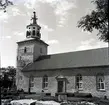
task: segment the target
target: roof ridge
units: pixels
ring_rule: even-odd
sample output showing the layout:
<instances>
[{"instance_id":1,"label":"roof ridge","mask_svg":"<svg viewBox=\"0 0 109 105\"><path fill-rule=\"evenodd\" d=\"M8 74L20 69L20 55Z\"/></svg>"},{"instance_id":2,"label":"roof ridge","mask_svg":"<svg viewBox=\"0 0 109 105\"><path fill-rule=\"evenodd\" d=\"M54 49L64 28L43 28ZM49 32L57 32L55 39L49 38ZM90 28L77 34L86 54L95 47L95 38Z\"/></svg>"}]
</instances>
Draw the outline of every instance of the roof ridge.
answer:
<instances>
[{"instance_id":1,"label":"roof ridge","mask_svg":"<svg viewBox=\"0 0 109 105\"><path fill-rule=\"evenodd\" d=\"M95 48L91 49L81 50L75 51L77 50L68 52L56 53L57 54L53 53L55 54L49 54L47 55L52 55L50 56L55 55L66 54L78 52L83 52L95 50L106 49L109 47L104 47L100 48ZM45 54L45 56L46 56L46 55Z\"/></svg>"}]
</instances>

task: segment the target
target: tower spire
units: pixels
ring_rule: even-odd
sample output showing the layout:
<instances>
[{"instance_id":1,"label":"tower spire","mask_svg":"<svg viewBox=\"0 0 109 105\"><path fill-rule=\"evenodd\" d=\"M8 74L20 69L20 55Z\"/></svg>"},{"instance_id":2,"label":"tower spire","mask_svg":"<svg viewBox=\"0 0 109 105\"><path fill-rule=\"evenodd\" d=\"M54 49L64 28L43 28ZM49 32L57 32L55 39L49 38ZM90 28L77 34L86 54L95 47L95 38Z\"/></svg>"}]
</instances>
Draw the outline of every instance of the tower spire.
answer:
<instances>
[{"instance_id":1,"label":"tower spire","mask_svg":"<svg viewBox=\"0 0 109 105\"><path fill-rule=\"evenodd\" d=\"M31 22L28 26L27 24L27 28L26 37L29 38L36 38L40 39L41 37L40 31L41 27L37 24L37 20L36 13L34 10L33 15L32 19L31 17L32 22L32 24Z\"/></svg>"},{"instance_id":2,"label":"tower spire","mask_svg":"<svg viewBox=\"0 0 109 105\"><path fill-rule=\"evenodd\" d=\"M33 22L33 24L37 24L36 20L37 20L36 14L35 10L33 13L34 14L32 18Z\"/></svg>"}]
</instances>

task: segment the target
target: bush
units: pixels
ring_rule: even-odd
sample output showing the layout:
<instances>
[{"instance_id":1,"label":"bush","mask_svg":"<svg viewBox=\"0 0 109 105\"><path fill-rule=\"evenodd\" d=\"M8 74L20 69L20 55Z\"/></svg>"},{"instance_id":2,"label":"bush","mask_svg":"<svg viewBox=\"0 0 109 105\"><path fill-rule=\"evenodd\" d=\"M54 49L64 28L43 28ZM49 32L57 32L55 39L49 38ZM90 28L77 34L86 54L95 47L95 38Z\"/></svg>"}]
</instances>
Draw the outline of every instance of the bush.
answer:
<instances>
[{"instance_id":1,"label":"bush","mask_svg":"<svg viewBox=\"0 0 109 105\"><path fill-rule=\"evenodd\" d=\"M41 100L46 101L52 101L50 100L54 101L57 101L57 98L53 96L45 96L41 98Z\"/></svg>"},{"instance_id":2,"label":"bush","mask_svg":"<svg viewBox=\"0 0 109 105\"><path fill-rule=\"evenodd\" d=\"M76 93L78 92L74 93L74 96L77 97L81 97L92 98L92 97L91 93Z\"/></svg>"},{"instance_id":3,"label":"bush","mask_svg":"<svg viewBox=\"0 0 109 105\"><path fill-rule=\"evenodd\" d=\"M46 96L51 96L51 93L46 93Z\"/></svg>"},{"instance_id":4,"label":"bush","mask_svg":"<svg viewBox=\"0 0 109 105\"><path fill-rule=\"evenodd\" d=\"M55 96L62 95L67 95L67 97L74 97L74 93L66 92L64 93L56 93Z\"/></svg>"},{"instance_id":5,"label":"bush","mask_svg":"<svg viewBox=\"0 0 109 105\"><path fill-rule=\"evenodd\" d=\"M67 97L74 97L74 93L67 93Z\"/></svg>"},{"instance_id":6,"label":"bush","mask_svg":"<svg viewBox=\"0 0 109 105\"><path fill-rule=\"evenodd\" d=\"M63 92L65 93L55 93L55 96L62 95L67 95L67 92Z\"/></svg>"}]
</instances>

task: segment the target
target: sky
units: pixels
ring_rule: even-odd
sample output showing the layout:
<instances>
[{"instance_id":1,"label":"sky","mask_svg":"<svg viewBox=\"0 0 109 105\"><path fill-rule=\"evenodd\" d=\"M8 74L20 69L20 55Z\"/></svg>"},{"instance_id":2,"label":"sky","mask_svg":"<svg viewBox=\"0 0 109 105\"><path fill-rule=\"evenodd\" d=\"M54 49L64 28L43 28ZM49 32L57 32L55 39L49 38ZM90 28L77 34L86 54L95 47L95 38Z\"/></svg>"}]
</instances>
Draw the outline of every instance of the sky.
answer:
<instances>
[{"instance_id":1,"label":"sky","mask_svg":"<svg viewBox=\"0 0 109 105\"><path fill-rule=\"evenodd\" d=\"M33 14L33 11L36 11L36 14L38 18L37 22L41 27L41 39L47 43L49 44L48 50L48 54L64 53L67 52L84 50L91 49L99 48L108 46L108 44L103 42L99 40L97 34L97 30L94 30L93 33L85 32L81 29L77 27L77 23L80 19L82 17L90 13L90 11L94 9L95 7L92 3L91 5L91 0L11 0L9 1L13 1L14 5L7 8L7 12L4 13L1 9L0 12L0 47L1 61L0 63L1 67L13 66L16 67L17 46L16 42L26 39L26 26L31 23L31 18Z\"/></svg>"}]
</instances>

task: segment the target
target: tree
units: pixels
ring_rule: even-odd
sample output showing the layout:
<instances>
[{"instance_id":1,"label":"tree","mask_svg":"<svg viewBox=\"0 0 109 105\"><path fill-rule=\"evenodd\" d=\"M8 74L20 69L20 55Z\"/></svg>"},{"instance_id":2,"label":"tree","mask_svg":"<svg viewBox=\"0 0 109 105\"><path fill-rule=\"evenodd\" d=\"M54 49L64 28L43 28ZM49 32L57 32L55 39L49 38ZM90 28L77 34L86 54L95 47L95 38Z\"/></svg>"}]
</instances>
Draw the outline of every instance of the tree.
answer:
<instances>
[{"instance_id":1,"label":"tree","mask_svg":"<svg viewBox=\"0 0 109 105\"><path fill-rule=\"evenodd\" d=\"M6 11L7 6L12 5L13 5L13 2L12 2L8 0L0 0L0 10L4 10L5 13Z\"/></svg>"},{"instance_id":2,"label":"tree","mask_svg":"<svg viewBox=\"0 0 109 105\"><path fill-rule=\"evenodd\" d=\"M2 73L2 75L3 75L5 76L0 76L1 87L6 88L10 88L15 86L15 80L16 72L16 68L12 67L13 66L9 66L6 68L2 68L0 69Z\"/></svg>"},{"instance_id":3,"label":"tree","mask_svg":"<svg viewBox=\"0 0 109 105\"><path fill-rule=\"evenodd\" d=\"M108 0L93 0L92 3L94 3L96 5L96 9L94 10L89 14L88 14L80 19L80 21L78 21L78 27L84 29L82 30L87 31L91 32L95 29L99 30L98 31L98 34L97 34L99 37L99 39L104 41L105 42L109 42L109 37L108 22Z\"/></svg>"}]
</instances>

